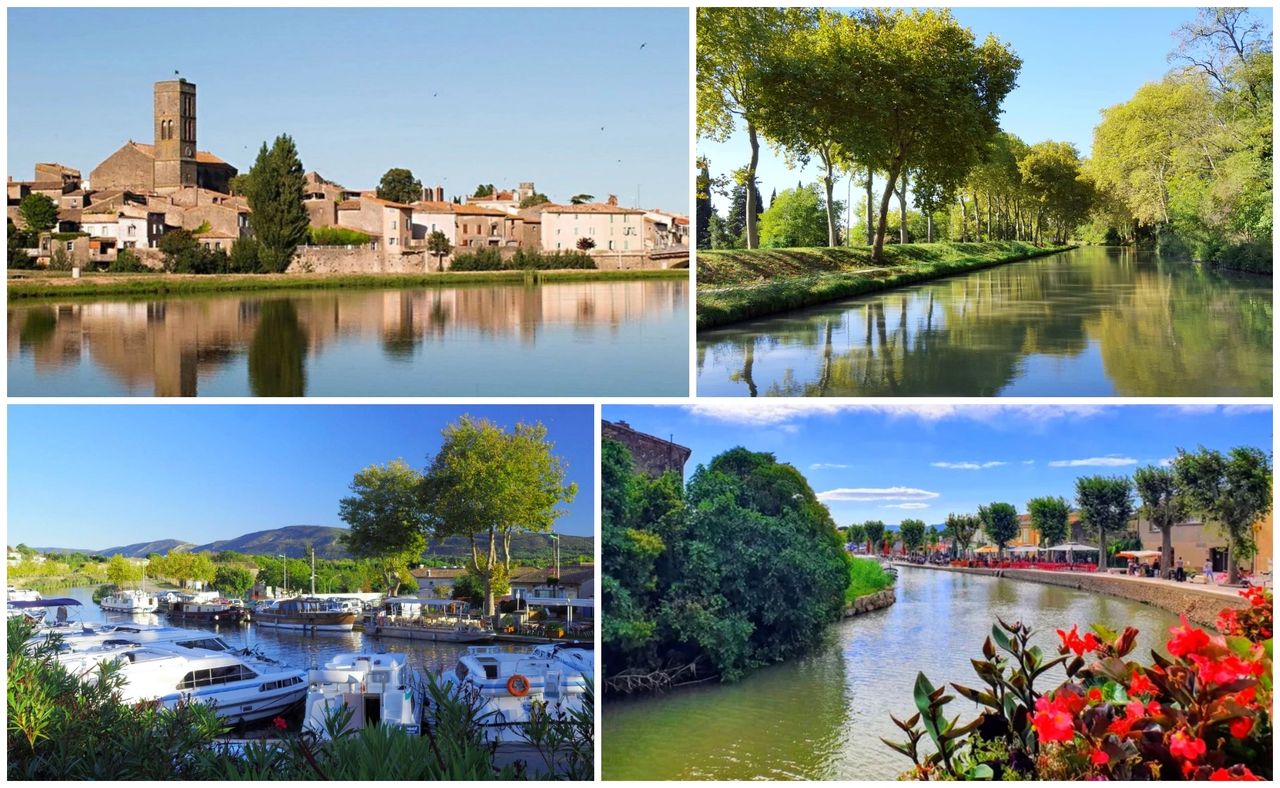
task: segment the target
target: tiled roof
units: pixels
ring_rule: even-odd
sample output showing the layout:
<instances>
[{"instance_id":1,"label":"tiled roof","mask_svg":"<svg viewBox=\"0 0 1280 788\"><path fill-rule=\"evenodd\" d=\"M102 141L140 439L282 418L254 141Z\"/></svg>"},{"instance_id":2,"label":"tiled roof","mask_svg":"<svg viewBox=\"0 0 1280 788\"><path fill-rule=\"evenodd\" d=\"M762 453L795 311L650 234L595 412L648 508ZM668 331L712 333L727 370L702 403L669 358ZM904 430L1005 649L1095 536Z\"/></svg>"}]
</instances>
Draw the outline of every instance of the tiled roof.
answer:
<instances>
[{"instance_id":1,"label":"tiled roof","mask_svg":"<svg viewBox=\"0 0 1280 788\"><path fill-rule=\"evenodd\" d=\"M337 204L337 210L341 211L344 210L359 210L361 207L361 200L346 200Z\"/></svg>"},{"instance_id":2,"label":"tiled roof","mask_svg":"<svg viewBox=\"0 0 1280 788\"><path fill-rule=\"evenodd\" d=\"M543 213L568 214L583 214L590 213L613 214L644 214L645 210L626 208L621 206L596 203L590 204L550 206L544 209Z\"/></svg>"},{"instance_id":3,"label":"tiled roof","mask_svg":"<svg viewBox=\"0 0 1280 788\"><path fill-rule=\"evenodd\" d=\"M197 163L212 164L227 164L224 160L208 151L197 151L195 157ZM142 143L132 142L131 145L145 155L152 158L155 156L154 145Z\"/></svg>"},{"instance_id":4,"label":"tiled roof","mask_svg":"<svg viewBox=\"0 0 1280 788\"><path fill-rule=\"evenodd\" d=\"M410 572L415 578L424 579L449 579L458 577L466 573L466 569L460 568L422 567L414 569Z\"/></svg>"}]
</instances>

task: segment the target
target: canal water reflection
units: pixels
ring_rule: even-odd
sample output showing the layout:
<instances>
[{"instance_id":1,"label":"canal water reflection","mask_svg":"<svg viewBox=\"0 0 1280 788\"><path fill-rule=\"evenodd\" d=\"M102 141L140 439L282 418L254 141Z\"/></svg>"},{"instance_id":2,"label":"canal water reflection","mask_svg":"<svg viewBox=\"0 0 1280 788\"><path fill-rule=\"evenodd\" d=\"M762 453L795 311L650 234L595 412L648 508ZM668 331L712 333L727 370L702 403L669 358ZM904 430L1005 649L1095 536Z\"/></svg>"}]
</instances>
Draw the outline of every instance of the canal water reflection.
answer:
<instances>
[{"instance_id":1,"label":"canal water reflection","mask_svg":"<svg viewBox=\"0 0 1280 788\"><path fill-rule=\"evenodd\" d=\"M16 396L685 396L688 390L688 281L661 280L459 287L373 291L331 291L283 294L224 295L144 300L80 300L11 302L8 311L9 393Z\"/></svg>"},{"instance_id":2,"label":"canal water reflection","mask_svg":"<svg viewBox=\"0 0 1280 788\"><path fill-rule=\"evenodd\" d=\"M1056 629L1100 623L1117 629L1131 624L1140 630L1136 654L1145 656L1161 644L1177 617L1163 610L1107 596L1026 582L905 567L897 583L897 604L832 626L827 643L808 657L757 671L736 684L703 686L658 697L606 702L603 708L602 742L603 774L606 779L893 779L911 763L882 743L880 737L897 740L900 734L888 715L904 719L915 713L911 691L918 671L923 671L936 686L955 681L972 687L980 683L971 666L996 616L1030 625L1039 633L1032 641L1056 655ZM960 697L947 707L967 721L976 713L976 706ZM1063 679L1061 671L1045 678L1046 684Z\"/></svg>"},{"instance_id":3,"label":"canal water reflection","mask_svg":"<svg viewBox=\"0 0 1280 788\"><path fill-rule=\"evenodd\" d=\"M1028 396L1269 396L1272 388L1272 286L1270 278L1221 272L1126 249L1090 247L699 333L697 345L697 393L706 396Z\"/></svg>"}]
</instances>

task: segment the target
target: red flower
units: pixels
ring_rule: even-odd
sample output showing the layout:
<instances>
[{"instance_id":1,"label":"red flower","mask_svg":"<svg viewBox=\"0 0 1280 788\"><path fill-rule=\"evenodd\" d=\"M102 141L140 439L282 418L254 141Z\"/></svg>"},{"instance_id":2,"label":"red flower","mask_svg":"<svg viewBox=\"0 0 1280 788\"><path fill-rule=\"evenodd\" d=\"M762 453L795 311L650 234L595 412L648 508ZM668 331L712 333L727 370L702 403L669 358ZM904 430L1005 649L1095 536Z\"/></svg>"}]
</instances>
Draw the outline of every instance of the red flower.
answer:
<instances>
[{"instance_id":1,"label":"red flower","mask_svg":"<svg viewBox=\"0 0 1280 788\"><path fill-rule=\"evenodd\" d=\"M1253 719L1249 717L1241 717L1232 721L1229 725L1229 731L1234 738L1242 739L1247 737L1253 726Z\"/></svg>"},{"instance_id":2,"label":"red flower","mask_svg":"<svg viewBox=\"0 0 1280 788\"><path fill-rule=\"evenodd\" d=\"M1062 641L1062 647L1064 651L1072 651L1078 656L1082 656L1087 651L1097 650L1103 643L1092 633L1086 633L1082 638L1078 632L1078 626L1074 624L1069 633L1058 629L1057 633Z\"/></svg>"},{"instance_id":3,"label":"red flower","mask_svg":"<svg viewBox=\"0 0 1280 788\"><path fill-rule=\"evenodd\" d=\"M1036 700L1036 711L1031 716L1031 722L1041 742L1063 742L1070 741L1074 736L1075 731L1072 716L1066 709L1063 701L1042 697Z\"/></svg>"},{"instance_id":4,"label":"red flower","mask_svg":"<svg viewBox=\"0 0 1280 788\"><path fill-rule=\"evenodd\" d=\"M1128 693L1130 697L1135 697L1139 695L1154 695L1157 691L1156 687L1145 674L1135 670L1128 687Z\"/></svg>"},{"instance_id":5,"label":"red flower","mask_svg":"<svg viewBox=\"0 0 1280 788\"><path fill-rule=\"evenodd\" d=\"M1170 654L1175 657L1182 657L1195 652L1209 644L1209 636L1202 630L1191 627L1184 612L1181 616L1182 627L1171 627L1169 631L1173 635L1167 643L1167 648Z\"/></svg>"},{"instance_id":6,"label":"red flower","mask_svg":"<svg viewBox=\"0 0 1280 788\"><path fill-rule=\"evenodd\" d=\"M1096 765L1103 765L1109 762L1109 755L1100 749L1094 749L1090 754L1090 761Z\"/></svg>"},{"instance_id":7,"label":"red flower","mask_svg":"<svg viewBox=\"0 0 1280 788\"><path fill-rule=\"evenodd\" d=\"M1101 702L1103 699L1103 694L1100 689L1094 687L1089 690L1087 694L1087 698L1089 702L1094 703Z\"/></svg>"},{"instance_id":8,"label":"red flower","mask_svg":"<svg viewBox=\"0 0 1280 788\"><path fill-rule=\"evenodd\" d=\"M1211 659L1201 655L1192 653L1187 658L1197 666L1199 678L1202 682L1222 685L1230 683L1242 678L1248 678L1260 674L1263 668L1260 662L1251 662L1243 660L1233 654L1229 654L1217 659Z\"/></svg>"},{"instance_id":9,"label":"red flower","mask_svg":"<svg viewBox=\"0 0 1280 788\"><path fill-rule=\"evenodd\" d=\"M283 718L279 716L273 719L273 724L277 729L281 730L285 730L287 727L287 722Z\"/></svg>"},{"instance_id":10,"label":"red flower","mask_svg":"<svg viewBox=\"0 0 1280 788\"><path fill-rule=\"evenodd\" d=\"M1170 740L1169 749L1174 756L1182 758L1188 761L1196 761L1205 754L1207 748L1205 743L1201 738L1188 736L1186 731L1179 730L1173 734Z\"/></svg>"},{"instance_id":11,"label":"red flower","mask_svg":"<svg viewBox=\"0 0 1280 788\"><path fill-rule=\"evenodd\" d=\"M1254 774L1245 766L1241 765L1235 765L1230 770L1223 768L1219 768L1210 774L1208 779L1212 781L1258 781L1262 779Z\"/></svg>"},{"instance_id":12,"label":"red flower","mask_svg":"<svg viewBox=\"0 0 1280 788\"><path fill-rule=\"evenodd\" d=\"M1216 622L1216 628L1221 632L1229 634L1237 634L1239 627L1236 611L1229 608L1221 611L1218 616Z\"/></svg>"}]
</instances>

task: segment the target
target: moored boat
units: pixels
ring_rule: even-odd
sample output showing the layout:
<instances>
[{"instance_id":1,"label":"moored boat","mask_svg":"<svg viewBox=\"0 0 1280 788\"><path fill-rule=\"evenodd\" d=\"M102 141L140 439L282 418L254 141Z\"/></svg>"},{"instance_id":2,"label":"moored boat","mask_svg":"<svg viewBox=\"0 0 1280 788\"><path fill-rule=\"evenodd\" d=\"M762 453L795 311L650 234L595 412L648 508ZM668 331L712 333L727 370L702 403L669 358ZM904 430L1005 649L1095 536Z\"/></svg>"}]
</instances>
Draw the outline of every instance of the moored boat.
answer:
<instances>
[{"instance_id":1,"label":"moored boat","mask_svg":"<svg viewBox=\"0 0 1280 788\"><path fill-rule=\"evenodd\" d=\"M245 623L250 620L250 614L248 610L227 600L200 601L178 600L171 603L167 611L168 616L177 620L221 624L232 624Z\"/></svg>"},{"instance_id":2,"label":"moored boat","mask_svg":"<svg viewBox=\"0 0 1280 788\"><path fill-rule=\"evenodd\" d=\"M321 736L328 736L326 721L329 715L344 707L351 712L344 730L357 730L368 726L380 724L396 727L415 735L421 732L421 706L420 677L408 663L407 655L398 653L349 652L335 655L322 668L309 671L303 727Z\"/></svg>"},{"instance_id":3,"label":"moored boat","mask_svg":"<svg viewBox=\"0 0 1280 788\"><path fill-rule=\"evenodd\" d=\"M102 599L99 604L102 609L113 612L131 614L143 614L156 612L160 605L156 596L139 589L129 589L115 592Z\"/></svg>"},{"instance_id":4,"label":"moored boat","mask_svg":"<svg viewBox=\"0 0 1280 788\"><path fill-rule=\"evenodd\" d=\"M252 616L259 626L308 631L352 631L357 618L357 613L345 609L339 604L331 600L310 597L281 600L272 604L258 608Z\"/></svg>"}]
</instances>

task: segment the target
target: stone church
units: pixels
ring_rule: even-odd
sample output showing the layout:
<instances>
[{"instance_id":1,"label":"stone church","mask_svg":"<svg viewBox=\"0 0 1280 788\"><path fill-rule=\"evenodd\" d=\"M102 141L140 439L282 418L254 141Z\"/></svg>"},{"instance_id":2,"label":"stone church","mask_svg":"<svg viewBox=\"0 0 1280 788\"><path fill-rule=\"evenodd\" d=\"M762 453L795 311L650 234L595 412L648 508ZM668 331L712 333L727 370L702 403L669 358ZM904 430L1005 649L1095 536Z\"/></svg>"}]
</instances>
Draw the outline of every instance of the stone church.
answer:
<instances>
[{"instance_id":1,"label":"stone church","mask_svg":"<svg viewBox=\"0 0 1280 788\"><path fill-rule=\"evenodd\" d=\"M212 153L196 150L196 85L183 79L155 82L154 91L154 144L137 143L131 140L91 171L89 183L95 191L112 190L165 194L181 188L194 186L228 194L231 179L237 174L237 169Z\"/></svg>"}]
</instances>

